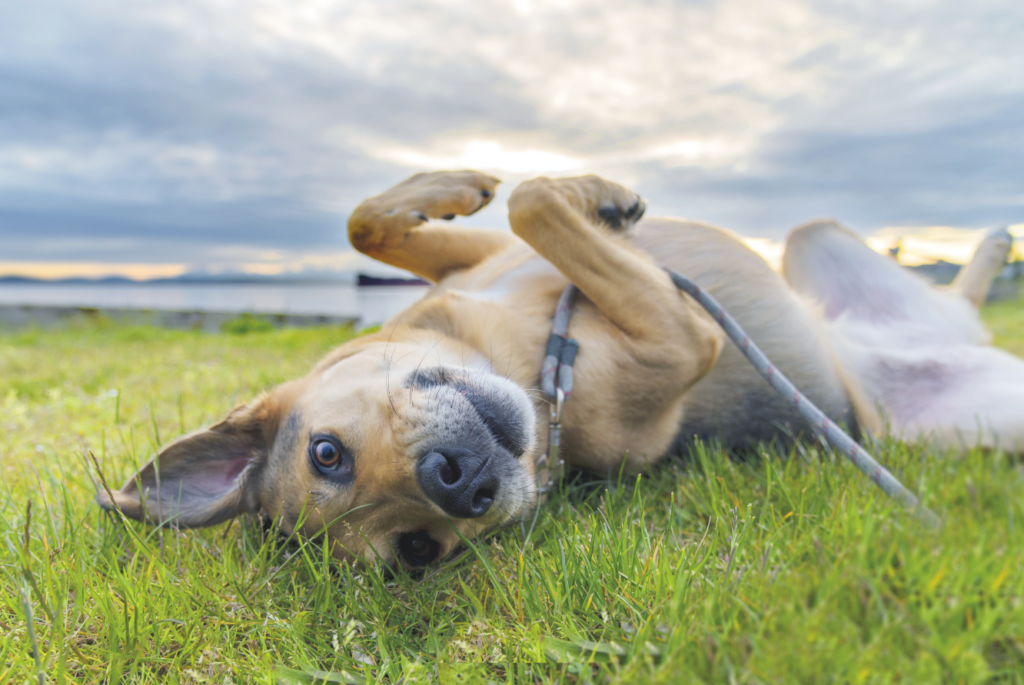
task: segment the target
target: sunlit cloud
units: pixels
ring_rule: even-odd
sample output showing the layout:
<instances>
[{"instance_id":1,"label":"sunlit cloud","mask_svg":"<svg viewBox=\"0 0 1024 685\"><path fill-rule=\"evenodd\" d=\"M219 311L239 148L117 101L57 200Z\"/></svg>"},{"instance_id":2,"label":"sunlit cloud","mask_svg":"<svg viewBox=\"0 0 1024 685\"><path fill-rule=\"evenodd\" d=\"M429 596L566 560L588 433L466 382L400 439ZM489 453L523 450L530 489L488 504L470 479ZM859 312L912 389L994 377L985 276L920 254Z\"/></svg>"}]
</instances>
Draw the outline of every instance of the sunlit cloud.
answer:
<instances>
[{"instance_id":1,"label":"sunlit cloud","mask_svg":"<svg viewBox=\"0 0 1024 685\"><path fill-rule=\"evenodd\" d=\"M541 150L524 150L506 149L498 142L474 140L464 144L460 150L452 154L424 152L408 148L396 148L376 153L380 158L391 160L412 168L423 169L475 169L483 171L510 172L515 174L534 173L564 173L579 170L584 166L582 161L567 155Z\"/></svg>"},{"instance_id":2,"label":"sunlit cloud","mask_svg":"<svg viewBox=\"0 0 1024 685\"><path fill-rule=\"evenodd\" d=\"M518 175L543 174L568 174L599 169L627 169L633 163L656 162L672 167L681 165L712 168L741 161L751 150L754 142L737 139L707 138L692 138L672 141L649 148L603 151L593 151L589 154L577 156L546 150L514 147L514 141L506 145L492 140L472 140L461 143L449 142L417 148L409 147L364 147L366 153L376 158L393 162L414 169L476 169L489 172L505 172Z\"/></svg>"},{"instance_id":3,"label":"sunlit cloud","mask_svg":"<svg viewBox=\"0 0 1024 685\"><path fill-rule=\"evenodd\" d=\"M123 277L139 281L175 277L190 273L214 275L233 274L271 276L317 276L332 277L362 271L386 274L399 271L350 250L340 250L317 254L283 251L256 253L246 250L220 250L208 256L207 260L199 264L127 263L108 263L77 261L55 262L0 262L0 277L16 276L48 280L75 278Z\"/></svg>"},{"instance_id":4,"label":"sunlit cloud","mask_svg":"<svg viewBox=\"0 0 1024 685\"><path fill-rule=\"evenodd\" d=\"M640 158L662 161L670 165L682 165L714 168L725 164L742 163L753 151L756 141L707 137L684 139L655 147L647 154Z\"/></svg>"},{"instance_id":5,"label":"sunlit cloud","mask_svg":"<svg viewBox=\"0 0 1024 685\"><path fill-rule=\"evenodd\" d=\"M0 262L0 276L18 276L39 279L53 280L71 278L101 278L111 276L117 276L137 280L147 280L159 278L172 278L188 272L188 264L132 264L76 262Z\"/></svg>"}]
</instances>

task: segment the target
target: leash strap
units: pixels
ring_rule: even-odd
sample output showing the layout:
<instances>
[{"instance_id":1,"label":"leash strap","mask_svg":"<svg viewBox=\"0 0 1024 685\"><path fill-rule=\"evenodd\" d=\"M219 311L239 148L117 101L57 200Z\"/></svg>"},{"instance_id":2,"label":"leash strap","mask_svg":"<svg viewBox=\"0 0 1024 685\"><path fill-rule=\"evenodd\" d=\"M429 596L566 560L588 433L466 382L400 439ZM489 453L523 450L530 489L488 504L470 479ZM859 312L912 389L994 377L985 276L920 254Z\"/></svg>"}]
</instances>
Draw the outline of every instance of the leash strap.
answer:
<instances>
[{"instance_id":1,"label":"leash strap","mask_svg":"<svg viewBox=\"0 0 1024 685\"><path fill-rule=\"evenodd\" d=\"M810 425L817 435L846 457L888 495L910 509L929 527L936 528L942 523L936 514L921 504L918 498L844 431L832 421L805 396L778 370L718 301L691 280L672 270L665 268L677 288L694 298L716 321L751 364L780 395L790 400L797 411ZM572 365L579 347L575 341L565 337L576 289L571 283L560 297L542 371L542 390L552 404L552 419L549 428L549 450L538 461L538 466L551 464L548 482L541 491L550 487L564 471L564 461L559 456L562 404L572 392ZM568 382L568 392L564 391L563 376ZM571 353L566 351L571 342Z\"/></svg>"}]
</instances>

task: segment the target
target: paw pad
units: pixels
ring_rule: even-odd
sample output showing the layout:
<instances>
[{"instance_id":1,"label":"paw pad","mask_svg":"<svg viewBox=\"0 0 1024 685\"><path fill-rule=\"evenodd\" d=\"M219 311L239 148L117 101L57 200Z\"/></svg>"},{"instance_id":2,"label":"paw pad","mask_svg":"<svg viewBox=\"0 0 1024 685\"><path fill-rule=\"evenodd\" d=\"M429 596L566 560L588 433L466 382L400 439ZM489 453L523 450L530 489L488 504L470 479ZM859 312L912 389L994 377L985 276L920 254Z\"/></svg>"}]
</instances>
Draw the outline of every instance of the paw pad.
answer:
<instances>
[{"instance_id":1,"label":"paw pad","mask_svg":"<svg viewBox=\"0 0 1024 685\"><path fill-rule=\"evenodd\" d=\"M634 222L642 216L645 208L639 198L631 207L624 211L614 205L605 205L598 208L597 213L600 220L613 230L623 230L628 222Z\"/></svg>"}]
</instances>

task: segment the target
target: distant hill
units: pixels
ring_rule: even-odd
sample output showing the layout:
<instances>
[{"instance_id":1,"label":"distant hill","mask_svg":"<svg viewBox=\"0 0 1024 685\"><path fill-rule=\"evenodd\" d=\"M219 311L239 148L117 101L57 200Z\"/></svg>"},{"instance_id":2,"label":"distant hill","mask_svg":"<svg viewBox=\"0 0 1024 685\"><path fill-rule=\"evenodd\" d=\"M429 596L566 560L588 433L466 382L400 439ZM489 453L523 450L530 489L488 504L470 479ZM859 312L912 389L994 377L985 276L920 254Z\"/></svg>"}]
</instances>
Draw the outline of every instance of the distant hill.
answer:
<instances>
[{"instance_id":1,"label":"distant hill","mask_svg":"<svg viewBox=\"0 0 1024 685\"><path fill-rule=\"evenodd\" d=\"M140 282L126 277L118 276L110 276L99 278L93 278L77 277L62 279L44 279L21 276L8 275L10 276L0 276L0 283L49 284L82 284L105 283L115 284L136 283Z\"/></svg>"}]
</instances>

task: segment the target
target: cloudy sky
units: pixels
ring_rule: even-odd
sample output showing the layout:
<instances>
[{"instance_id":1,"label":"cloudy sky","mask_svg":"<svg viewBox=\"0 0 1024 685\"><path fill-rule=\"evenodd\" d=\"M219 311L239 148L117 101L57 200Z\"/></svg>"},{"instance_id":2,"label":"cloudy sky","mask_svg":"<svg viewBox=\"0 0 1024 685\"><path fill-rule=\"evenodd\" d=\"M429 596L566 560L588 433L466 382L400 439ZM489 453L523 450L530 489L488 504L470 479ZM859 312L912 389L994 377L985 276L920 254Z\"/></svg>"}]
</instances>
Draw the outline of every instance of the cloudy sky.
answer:
<instances>
[{"instance_id":1,"label":"cloudy sky","mask_svg":"<svg viewBox=\"0 0 1024 685\"><path fill-rule=\"evenodd\" d=\"M138 273L191 268L338 267L349 259L344 224L356 203L419 169L477 167L506 179L493 208L469 221L488 228L504 224L504 200L516 182L533 175L596 172L632 186L646 198L652 213L701 219L753 236L777 239L803 220L830 215L866 235L888 226L980 226L1024 221L1024 9L1019 0L721 0L658 1L408 0L353 1L245 0L166 1L37 0L0 4L0 265L135 265Z\"/></svg>"}]
</instances>

